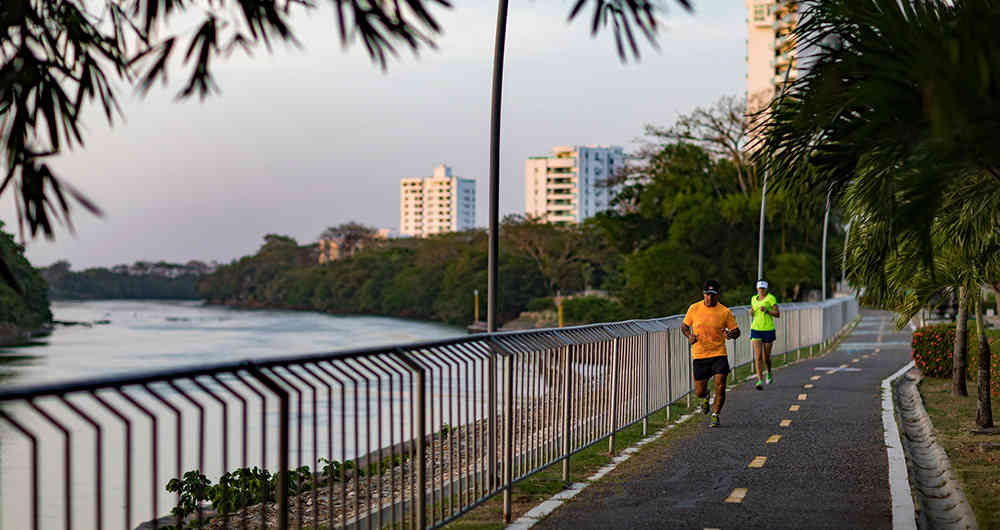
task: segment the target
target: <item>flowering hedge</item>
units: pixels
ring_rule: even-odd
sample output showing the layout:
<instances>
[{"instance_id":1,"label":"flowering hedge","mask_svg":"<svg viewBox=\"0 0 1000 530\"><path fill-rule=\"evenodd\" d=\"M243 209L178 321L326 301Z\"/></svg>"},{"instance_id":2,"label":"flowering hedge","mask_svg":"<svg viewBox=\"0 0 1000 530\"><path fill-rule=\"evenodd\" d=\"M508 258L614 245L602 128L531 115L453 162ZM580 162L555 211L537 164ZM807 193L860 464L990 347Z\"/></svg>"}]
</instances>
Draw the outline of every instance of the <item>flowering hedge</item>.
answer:
<instances>
[{"instance_id":1,"label":"flowering hedge","mask_svg":"<svg viewBox=\"0 0 1000 530\"><path fill-rule=\"evenodd\" d=\"M955 332L955 324L937 324L921 327L912 334L912 352L915 363L925 375L932 377L951 377ZM1000 336L990 332L987 337L990 343L991 353L990 385L993 392L1000 393L1000 343ZM975 324L971 321L967 334L967 349L968 353L967 370L967 379L976 381L978 370L978 345Z\"/></svg>"}]
</instances>

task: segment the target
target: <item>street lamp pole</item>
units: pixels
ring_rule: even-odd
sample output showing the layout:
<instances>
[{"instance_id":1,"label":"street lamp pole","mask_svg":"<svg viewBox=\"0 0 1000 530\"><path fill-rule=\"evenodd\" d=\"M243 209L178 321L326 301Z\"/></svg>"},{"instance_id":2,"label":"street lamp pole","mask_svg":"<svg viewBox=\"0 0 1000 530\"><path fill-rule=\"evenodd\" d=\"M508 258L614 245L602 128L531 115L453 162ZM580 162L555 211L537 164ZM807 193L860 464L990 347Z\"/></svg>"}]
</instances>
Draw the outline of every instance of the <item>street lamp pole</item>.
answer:
<instances>
[{"instance_id":1,"label":"street lamp pole","mask_svg":"<svg viewBox=\"0 0 1000 530\"><path fill-rule=\"evenodd\" d=\"M508 0L499 0L494 60L491 113L490 172L489 194L488 267L487 322L487 332L496 331L499 242L499 154L502 80L508 5Z\"/></svg>"},{"instance_id":2,"label":"street lamp pole","mask_svg":"<svg viewBox=\"0 0 1000 530\"><path fill-rule=\"evenodd\" d=\"M763 280L763 253L765 222L766 200L767 186L770 173L769 168L765 172L762 189L761 205L759 227L759 241L757 271L757 280ZM775 107L775 114L779 109L786 91L790 70L792 66L791 62L786 69L784 80L778 100Z\"/></svg>"},{"instance_id":3,"label":"street lamp pole","mask_svg":"<svg viewBox=\"0 0 1000 530\"><path fill-rule=\"evenodd\" d=\"M852 222L849 220L846 226L846 231L844 243L843 247L841 284L842 288L846 289L846 263L847 249L849 242L850 233Z\"/></svg>"},{"instance_id":4,"label":"street lamp pole","mask_svg":"<svg viewBox=\"0 0 1000 530\"><path fill-rule=\"evenodd\" d=\"M822 298L823 302L827 299L826 290L827 279L826 270L827 241L828 227L832 189L832 186L828 191L826 199L826 209L824 217L823 235L822 244L822 279L821 283L822 287Z\"/></svg>"}]
</instances>

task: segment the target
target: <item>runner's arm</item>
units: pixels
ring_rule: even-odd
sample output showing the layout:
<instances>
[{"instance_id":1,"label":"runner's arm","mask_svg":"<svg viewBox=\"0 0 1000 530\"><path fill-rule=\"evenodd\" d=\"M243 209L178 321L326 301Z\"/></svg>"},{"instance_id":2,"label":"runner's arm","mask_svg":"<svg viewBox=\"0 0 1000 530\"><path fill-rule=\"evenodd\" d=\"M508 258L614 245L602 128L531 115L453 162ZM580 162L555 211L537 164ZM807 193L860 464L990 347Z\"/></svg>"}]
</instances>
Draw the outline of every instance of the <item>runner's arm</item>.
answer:
<instances>
[{"instance_id":1,"label":"runner's arm","mask_svg":"<svg viewBox=\"0 0 1000 530\"><path fill-rule=\"evenodd\" d=\"M771 310L768 311L768 314L775 318L780 318L780 312L779 307L776 303L775 305L771 306Z\"/></svg>"},{"instance_id":2,"label":"runner's arm","mask_svg":"<svg viewBox=\"0 0 1000 530\"><path fill-rule=\"evenodd\" d=\"M692 332L692 328L686 323L682 323L681 329L683 333L688 340L689 344L693 344L698 341L697 335Z\"/></svg>"},{"instance_id":3,"label":"runner's arm","mask_svg":"<svg viewBox=\"0 0 1000 530\"><path fill-rule=\"evenodd\" d=\"M726 338L732 340L738 338L741 334L738 324L732 312L727 310L728 314L726 324L724 329Z\"/></svg>"}]
</instances>

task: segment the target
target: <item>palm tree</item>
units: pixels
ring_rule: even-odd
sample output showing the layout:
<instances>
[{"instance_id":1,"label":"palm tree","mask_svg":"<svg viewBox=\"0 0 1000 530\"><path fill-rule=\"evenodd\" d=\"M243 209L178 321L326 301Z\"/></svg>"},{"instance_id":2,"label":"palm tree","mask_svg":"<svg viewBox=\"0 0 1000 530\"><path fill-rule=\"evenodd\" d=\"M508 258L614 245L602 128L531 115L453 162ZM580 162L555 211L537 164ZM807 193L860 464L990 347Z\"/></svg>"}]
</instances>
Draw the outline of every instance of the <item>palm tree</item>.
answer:
<instances>
[{"instance_id":1,"label":"palm tree","mask_svg":"<svg viewBox=\"0 0 1000 530\"><path fill-rule=\"evenodd\" d=\"M1000 225L1000 153L993 147L1000 138L1000 36L994 29L1000 21L1000 5L990 0L908 0L805 0L795 35L809 68L791 86L779 110L772 108L760 131L756 160L772 170L775 185L799 194L821 194L830 190L858 223L862 236L851 241L852 280L866 288L866 300L876 300L905 314L944 286L964 285L970 293L978 293L980 283L996 272L990 252ZM988 387L980 396L979 426L991 425ZM942 258L958 260L943 268ZM988 363L988 349L982 357Z\"/></svg>"}]
</instances>

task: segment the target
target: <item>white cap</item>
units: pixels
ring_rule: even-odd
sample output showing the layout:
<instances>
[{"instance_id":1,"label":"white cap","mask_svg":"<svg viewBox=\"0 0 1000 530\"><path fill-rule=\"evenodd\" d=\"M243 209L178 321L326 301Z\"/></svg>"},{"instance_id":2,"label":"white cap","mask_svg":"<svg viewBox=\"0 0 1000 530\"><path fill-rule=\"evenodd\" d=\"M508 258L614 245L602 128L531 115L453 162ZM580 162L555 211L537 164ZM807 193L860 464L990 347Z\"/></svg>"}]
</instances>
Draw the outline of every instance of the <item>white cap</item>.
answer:
<instances>
[{"instance_id":1,"label":"white cap","mask_svg":"<svg viewBox=\"0 0 1000 530\"><path fill-rule=\"evenodd\" d=\"M767 289L768 287L768 282L763 280L761 280L757 282L756 286L759 290L759 288Z\"/></svg>"}]
</instances>

